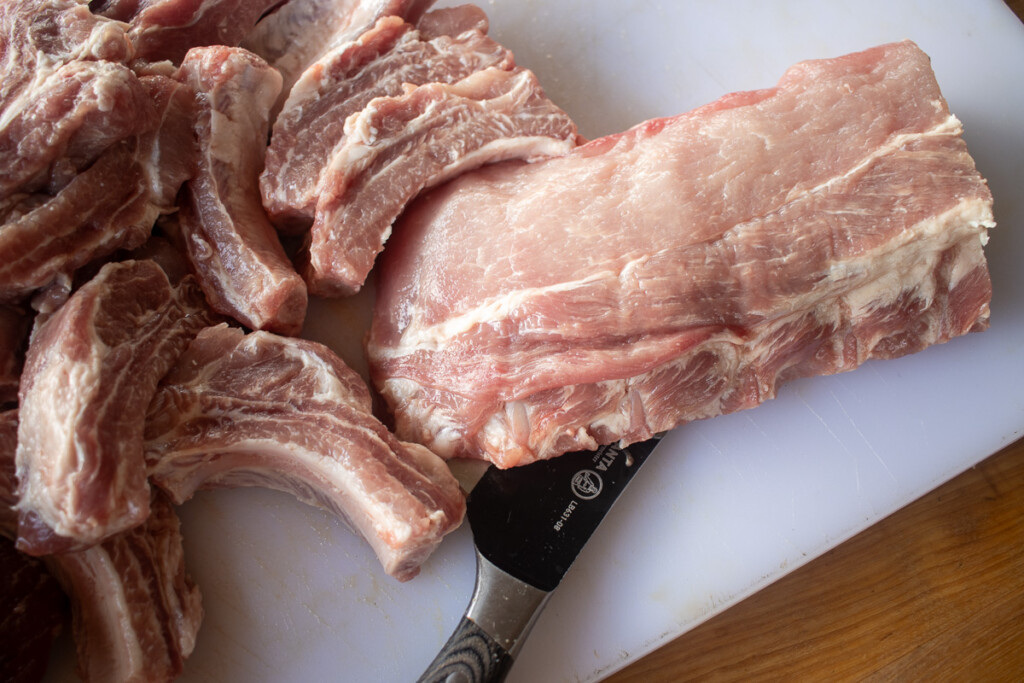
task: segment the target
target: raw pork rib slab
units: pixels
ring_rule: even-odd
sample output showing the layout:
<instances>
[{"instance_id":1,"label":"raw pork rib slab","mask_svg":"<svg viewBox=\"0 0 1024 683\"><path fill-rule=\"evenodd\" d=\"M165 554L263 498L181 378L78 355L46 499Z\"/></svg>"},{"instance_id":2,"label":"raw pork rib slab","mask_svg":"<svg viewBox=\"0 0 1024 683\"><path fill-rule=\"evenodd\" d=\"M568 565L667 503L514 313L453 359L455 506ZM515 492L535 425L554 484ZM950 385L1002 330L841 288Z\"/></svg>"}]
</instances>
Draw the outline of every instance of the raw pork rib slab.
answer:
<instances>
[{"instance_id":1,"label":"raw pork rib slab","mask_svg":"<svg viewBox=\"0 0 1024 683\"><path fill-rule=\"evenodd\" d=\"M212 308L254 329L267 329L288 334L299 334L307 311L306 285L293 267L263 209L258 184L264 161L269 109L281 87L281 77L259 57L241 48L208 47L192 49L183 61L178 77L197 91L199 104L196 125L200 148L197 176L187 182L179 218L183 240L200 284Z\"/></svg>"},{"instance_id":2,"label":"raw pork rib slab","mask_svg":"<svg viewBox=\"0 0 1024 683\"><path fill-rule=\"evenodd\" d=\"M87 547L141 523L149 513L149 493L142 447L145 412L159 381L197 332L214 322L191 276L173 288L161 268L150 260L107 264L33 333L21 379L17 457L19 528L18 549L36 555Z\"/></svg>"},{"instance_id":3,"label":"raw pork rib slab","mask_svg":"<svg viewBox=\"0 0 1024 683\"><path fill-rule=\"evenodd\" d=\"M833 59L804 62L790 69L775 88L732 95L682 116L654 121L577 148L568 156L528 165L506 164L481 169L432 192L407 210L383 259L368 351L374 380L396 415L396 434L445 455L485 458L506 467L619 440L632 442L691 420L751 407L773 396L778 383L793 377L851 370L870 358L892 358L987 326L991 286L982 247L993 224L990 191L980 177L935 81L927 56L915 44L904 41Z\"/></svg>"},{"instance_id":4,"label":"raw pork rib slab","mask_svg":"<svg viewBox=\"0 0 1024 683\"><path fill-rule=\"evenodd\" d=\"M533 72L518 67L508 70L491 66L452 84L434 83L408 88L402 95L372 99L360 113L346 120L345 135L320 178L315 220L305 247L301 271L313 293L330 296L353 294L360 289L391 232L393 221L419 192L483 164L511 159L532 159L566 154L576 145L577 129L571 118L546 97Z\"/></svg>"},{"instance_id":5,"label":"raw pork rib slab","mask_svg":"<svg viewBox=\"0 0 1024 683\"><path fill-rule=\"evenodd\" d=\"M60 66L12 101L4 102L0 139L0 196L6 196L15 191L34 191L55 185L57 190L66 184L61 175L71 175L85 168L112 144L155 125L156 112L144 86L132 71L122 64L77 60Z\"/></svg>"},{"instance_id":6,"label":"raw pork rib slab","mask_svg":"<svg viewBox=\"0 0 1024 683\"><path fill-rule=\"evenodd\" d=\"M338 514L369 542L386 571L400 580L410 579L443 536L461 523L465 506L460 487L442 460L423 447L398 441L372 414L370 393L362 379L326 347L310 341L258 332L245 335L241 330L222 325L203 330L165 379L151 405L146 430L146 456L151 480L169 493L176 502L184 502L199 488L258 486L286 491L307 504L320 506Z\"/></svg>"}]
</instances>

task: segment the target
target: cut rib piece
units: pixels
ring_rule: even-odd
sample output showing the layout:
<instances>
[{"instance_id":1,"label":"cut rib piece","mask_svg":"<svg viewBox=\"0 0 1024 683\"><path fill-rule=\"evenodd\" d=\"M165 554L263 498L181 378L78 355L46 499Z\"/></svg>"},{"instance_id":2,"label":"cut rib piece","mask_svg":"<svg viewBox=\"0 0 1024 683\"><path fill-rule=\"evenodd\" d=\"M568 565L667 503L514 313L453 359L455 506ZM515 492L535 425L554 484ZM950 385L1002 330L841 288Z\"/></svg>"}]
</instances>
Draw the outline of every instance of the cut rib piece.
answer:
<instances>
[{"instance_id":1,"label":"cut rib piece","mask_svg":"<svg viewBox=\"0 0 1024 683\"><path fill-rule=\"evenodd\" d=\"M73 631L80 671L88 681L169 681L181 673L183 661L193 649L202 614L199 592L185 572L180 525L166 496L154 492L144 524L86 550L46 556L42 561L72 599ZM15 482L15 445L18 428L18 410L0 412L0 534L14 539L17 529L17 516L11 507L16 501ZM50 602L50 610L63 609L63 605L52 605L58 597L63 604L63 594L44 585L35 597ZM27 615L36 622L19 624L23 627L44 627L53 614L35 613ZM40 648L43 668L48 660L48 643L40 642ZM58 613L56 627L64 621ZM14 670L5 665L5 674Z\"/></svg>"},{"instance_id":2,"label":"cut rib piece","mask_svg":"<svg viewBox=\"0 0 1024 683\"><path fill-rule=\"evenodd\" d=\"M511 52L486 36L480 20L483 12L459 12L462 22L450 21L449 28L462 29L455 36L441 35L428 39L399 17L384 17L356 40L333 52L313 69L308 70L292 90L284 109L275 121L265 169L260 181L264 205L275 224L285 232L304 232L312 223L315 215L318 183L344 135L345 120L352 114L359 112L375 97L401 95L405 84L421 85L432 82L452 83L491 65L509 69L515 65Z\"/></svg>"},{"instance_id":3,"label":"cut rib piece","mask_svg":"<svg viewBox=\"0 0 1024 683\"><path fill-rule=\"evenodd\" d=\"M797 64L772 89L734 94L685 115L651 122L579 147L568 156L531 165L507 164L480 169L432 192L407 211L381 266L377 302L368 347L373 379L396 415L397 434L444 455L488 458L504 468L620 440L629 443L692 420L754 406L774 395L778 383L793 377L851 370L870 358L895 357L988 325L990 284L982 246L992 225L991 196L960 136L960 123L949 113L924 52L905 41L842 57Z\"/></svg>"},{"instance_id":4,"label":"cut rib piece","mask_svg":"<svg viewBox=\"0 0 1024 683\"><path fill-rule=\"evenodd\" d=\"M203 615L200 592L186 572L179 520L166 496L155 490L152 501L147 505L150 512L142 525L117 535L87 550L48 556L44 561L71 599L73 634L78 655L78 669L86 681L144 681L148 683L169 683L181 674L185 660L193 651Z\"/></svg>"},{"instance_id":5,"label":"cut rib piece","mask_svg":"<svg viewBox=\"0 0 1024 683\"><path fill-rule=\"evenodd\" d=\"M15 195L6 202L0 224L0 301L21 298L88 263L120 249L133 249L146 242L158 215L174 209L173 201L182 182L195 172L195 147L191 124L191 92L171 79L159 76L146 76L139 80L151 99L154 112L151 129L110 146L94 163L77 175L54 196L43 193Z\"/></svg>"},{"instance_id":6,"label":"cut rib piece","mask_svg":"<svg viewBox=\"0 0 1024 683\"><path fill-rule=\"evenodd\" d=\"M47 285L62 273L69 273L92 260L121 248L134 248L145 242L160 210L149 201L149 179L139 138L132 138L112 146L91 166L79 174L53 198L42 198L39 206L0 227L0 299L15 299ZM97 193L96 187L105 187L107 192Z\"/></svg>"},{"instance_id":7,"label":"cut rib piece","mask_svg":"<svg viewBox=\"0 0 1024 683\"><path fill-rule=\"evenodd\" d=\"M245 38L241 45L262 57L283 75L283 87L279 104L283 102L300 76L324 55L356 39L376 23L383 16L397 16L414 23L435 0L289 0L286 4L264 17Z\"/></svg>"},{"instance_id":8,"label":"cut rib piece","mask_svg":"<svg viewBox=\"0 0 1024 683\"><path fill-rule=\"evenodd\" d=\"M148 90L157 111L157 126L140 136L141 160L148 179L149 201L161 215L176 211L176 201L179 190L185 182L196 174L198 150L194 129L196 114L195 96L192 89L176 80L165 76L143 76L141 80Z\"/></svg>"},{"instance_id":9,"label":"cut rib piece","mask_svg":"<svg viewBox=\"0 0 1024 683\"><path fill-rule=\"evenodd\" d=\"M0 101L6 105L10 100L31 87L32 83L63 64L76 60L104 60L114 62L126 62L133 55L133 48L127 37L124 24L94 14L90 11L88 0L20 0L0 3L0 36L5 37L0 43Z\"/></svg>"},{"instance_id":10,"label":"cut rib piece","mask_svg":"<svg viewBox=\"0 0 1024 683\"><path fill-rule=\"evenodd\" d=\"M53 181L55 190L67 182L67 176L96 158L106 145L147 127L153 117L151 106L133 73L119 62L129 59L132 50L123 25L91 14L86 0L30 0L0 3L0 201L19 190L33 192ZM57 169L50 169L66 153L70 155Z\"/></svg>"},{"instance_id":11,"label":"cut rib piece","mask_svg":"<svg viewBox=\"0 0 1024 683\"><path fill-rule=\"evenodd\" d=\"M36 330L29 345L21 382L17 455L19 528L18 549L37 555L86 547L142 522L148 513L149 494L142 449L145 412L159 380L199 330L213 322L195 282L190 277L174 289L161 269L150 260L107 264Z\"/></svg>"},{"instance_id":12,"label":"cut rib piece","mask_svg":"<svg viewBox=\"0 0 1024 683\"><path fill-rule=\"evenodd\" d=\"M129 19L124 16L129 8L115 5L108 10L130 24L128 35L134 46L136 58L150 62L166 60L179 64L190 48L205 46L237 46L253 28L262 15L282 0L139 0Z\"/></svg>"},{"instance_id":13,"label":"cut rib piece","mask_svg":"<svg viewBox=\"0 0 1024 683\"><path fill-rule=\"evenodd\" d=\"M459 525L464 513L464 500L456 480L441 460L423 447L398 441L372 414L370 394L360 377L327 348L314 342L259 332L244 335L241 330L221 325L202 331L165 379L151 405L146 430L146 455L151 480L181 503L201 488L260 486L289 492L304 503L320 506L338 514L369 542L387 572L402 581L411 578L444 535Z\"/></svg>"},{"instance_id":14,"label":"cut rib piece","mask_svg":"<svg viewBox=\"0 0 1024 683\"><path fill-rule=\"evenodd\" d=\"M440 37L448 36L453 38L467 32L474 32L485 35L489 29L489 20L484 11L475 5L467 4L453 7L440 8L426 13L415 23L422 40L430 41Z\"/></svg>"},{"instance_id":15,"label":"cut rib piece","mask_svg":"<svg viewBox=\"0 0 1024 683\"><path fill-rule=\"evenodd\" d=\"M320 179L316 218L307 241L303 274L312 292L324 295L349 295L359 290L391 232L392 223L416 194L467 170L498 160L548 157L567 153L576 144L577 130L571 119L545 96L533 72L517 67L511 70L489 67L452 84L436 83L407 88L401 96L376 98L346 122L345 136Z\"/></svg>"},{"instance_id":16,"label":"cut rib piece","mask_svg":"<svg viewBox=\"0 0 1024 683\"><path fill-rule=\"evenodd\" d=\"M299 334L306 313L307 295L305 283L294 269L264 211L260 199L258 180L263 165L268 126L268 110L280 88L280 76L257 56L241 48L211 47L191 50L182 64L178 77L197 91L200 104L196 124L201 149L196 177L188 181L179 218L184 244L211 307L255 329L268 329L287 334Z\"/></svg>"},{"instance_id":17,"label":"cut rib piece","mask_svg":"<svg viewBox=\"0 0 1024 683\"><path fill-rule=\"evenodd\" d=\"M0 197L6 197L17 190L30 192L49 187L60 190L76 172L86 167L111 145L130 136L153 128L156 123L156 111L146 89L133 72L122 64L77 60L60 66L35 82L20 96L4 103L0 127Z\"/></svg>"}]
</instances>

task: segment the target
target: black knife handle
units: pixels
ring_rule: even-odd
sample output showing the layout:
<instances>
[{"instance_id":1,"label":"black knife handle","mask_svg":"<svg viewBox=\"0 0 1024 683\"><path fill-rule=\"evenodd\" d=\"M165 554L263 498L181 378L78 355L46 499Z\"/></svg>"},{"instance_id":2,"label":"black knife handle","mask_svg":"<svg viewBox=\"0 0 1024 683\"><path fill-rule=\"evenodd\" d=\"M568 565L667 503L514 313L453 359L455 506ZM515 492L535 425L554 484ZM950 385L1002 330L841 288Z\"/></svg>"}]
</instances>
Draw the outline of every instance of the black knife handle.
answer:
<instances>
[{"instance_id":1,"label":"black knife handle","mask_svg":"<svg viewBox=\"0 0 1024 683\"><path fill-rule=\"evenodd\" d=\"M513 660L510 654L487 633L468 617L464 616L447 642L419 679L417 683L470 683L499 682L504 680L510 670Z\"/></svg>"}]
</instances>

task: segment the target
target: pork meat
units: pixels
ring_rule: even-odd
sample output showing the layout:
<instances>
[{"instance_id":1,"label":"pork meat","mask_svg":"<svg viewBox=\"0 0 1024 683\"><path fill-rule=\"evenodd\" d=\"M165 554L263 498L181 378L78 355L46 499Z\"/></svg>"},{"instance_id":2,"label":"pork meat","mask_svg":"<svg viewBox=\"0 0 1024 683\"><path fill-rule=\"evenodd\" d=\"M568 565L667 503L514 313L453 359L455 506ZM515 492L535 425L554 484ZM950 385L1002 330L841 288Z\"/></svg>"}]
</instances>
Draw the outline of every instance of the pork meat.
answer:
<instances>
[{"instance_id":1,"label":"pork meat","mask_svg":"<svg viewBox=\"0 0 1024 683\"><path fill-rule=\"evenodd\" d=\"M78 656L78 671L86 682L117 681L155 683L169 683L181 674L185 660L193 651L203 615L200 591L186 572L179 520L166 496L155 490L148 506L150 513L141 525L111 537L101 544L81 551L49 556L44 561L70 598L73 635Z\"/></svg>"},{"instance_id":2,"label":"pork meat","mask_svg":"<svg viewBox=\"0 0 1024 683\"><path fill-rule=\"evenodd\" d=\"M296 81L326 54L355 40L384 16L397 16L413 22L436 0L289 0L286 4L264 17L244 39L242 46L261 56L281 74L283 79L282 97L277 104L282 105ZM274 113L281 109L277 106Z\"/></svg>"},{"instance_id":3,"label":"pork meat","mask_svg":"<svg viewBox=\"0 0 1024 683\"><path fill-rule=\"evenodd\" d=\"M16 191L32 192L42 189L59 190L79 171L86 167L111 145L130 136L155 127L157 112L145 87L128 67L118 63L76 60L63 65L42 77L20 97L4 104L0 127L0 196L6 197Z\"/></svg>"},{"instance_id":4,"label":"pork meat","mask_svg":"<svg viewBox=\"0 0 1024 683\"><path fill-rule=\"evenodd\" d=\"M289 492L305 503L320 506L338 514L368 541L388 573L402 580L411 578L445 534L459 525L464 513L464 500L457 482L439 458L421 446L399 442L372 414L370 393L362 379L326 347L309 341L259 332L248 334L222 324L202 331L165 379L151 405L146 430L146 455L151 480L169 493L176 502L185 501L199 488L260 486Z\"/></svg>"},{"instance_id":5,"label":"pork meat","mask_svg":"<svg viewBox=\"0 0 1024 683\"><path fill-rule=\"evenodd\" d=\"M314 69L307 71L292 90L284 109L275 121L265 167L260 180L264 205L275 224L284 232L303 233L314 221L320 180L344 134L345 121L350 115L360 112L375 97L401 95L405 84L420 85L433 82L454 82L488 66L511 68L515 65L511 52L486 36L486 22L480 27L481 12L460 11L462 23L452 22L446 28L459 32L428 38L397 16L384 17L356 40L333 52Z\"/></svg>"},{"instance_id":6,"label":"pork meat","mask_svg":"<svg viewBox=\"0 0 1024 683\"><path fill-rule=\"evenodd\" d=\"M306 284L294 269L262 207L258 183L264 160L269 108L280 89L280 76L259 57L241 48L209 47L191 50L183 62L178 76L198 93L200 105L196 123L201 149L196 176L187 183L179 217L182 238L202 288L212 308L256 329L267 329L287 334L299 334L307 308Z\"/></svg>"},{"instance_id":7,"label":"pork meat","mask_svg":"<svg viewBox=\"0 0 1024 683\"><path fill-rule=\"evenodd\" d=\"M267 10L278 4L282 0L137 0L135 8L123 2L116 2L105 8L107 13L129 23L128 35L134 47L136 58L149 62L167 60L179 64L190 48L205 46L237 46Z\"/></svg>"},{"instance_id":8,"label":"pork meat","mask_svg":"<svg viewBox=\"0 0 1024 683\"><path fill-rule=\"evenodd\" d=\"M195 172L195 145L191 125L191 95L179 83L162 76L147 76L139 80L150 99L154 112L151 129L110 145L93 163L76 175L53 196L45 192L16 194L2 205L0 230L0 301L19 299L94 260L108 255L119 249L133 249L146 242L158 215L174 210L174 198L182 182Z\"/></svg>"},{"instance_id":9,"label":"pork meat","mask_svg":"<svg viewBox=\"0 0 1024 683\"><path fill-rule=\"evenodd\" d=\"M484 458L506 467L616 441L633 442L689 421L754 406L773 396L779 383L792 377L849 371L868 359L900 356L987 326L991 287L982 247L993 224L990 193L970 156L922 50L904 41L837 58L804 62L791 68L775 88L734 94L678 117L656 120L576 148L570 155L530 165L511 163L484 168L437 189L406 212L384 257L368 349L373 379L395 414L398 437L426 444L439 455Z\"/></svg>"},{"instance_id":10,"label":"pork meat","mask_svg":"<svg viewBox=\"0 0 1024 683\"><path fill-rule=\"evenodd\" d=\"M21 608L0 612L7 615L0 627L20 629L20 637L2 639L9 644L0 660L5 676L22 670L25 676L45 670L55 629L64 623L65 593L71 598L73 635L78 653L78 669L85 681L171 681L181 673L184 659L191 653L202 617L201 595L185 571L179 522L166 496L155 492L148 508L150 512L143 524L85 550L45 556L40 562L10 547L11 556L4 559L5 569L20 566L20 574L5 573L9 592L30 577L36 585L22 599ZM17 528L15 466L18 410L10 410L0 414L0 535L15 539ZM63 591L50 577L57 576Z\"/></svg>"},{"instance_id":11,"label":"pork meat","mask_svg":"<svg viewBox=\"0 0 1024 683\"><path fill-rule=\"evenodd\" d=\"M393 222L417 193L482 164L504 160L540 158L565 154L576 145L577 129L570 117L547 98L532 71L518 67L509 70L489 66L453 84L434 83L408 88L402 95L372 99L362 111L346 120L345 136L320 179L315 220L304 249L302 272L312 292L328 296L349 295L360 289L391 232Z\"/></svg>"},{"instance_id":12,"label":"pork meat","mask_svg":"<svg viewBox=\"0 0 1024 683\"><path fill-rule=\"evenodd\" d=\"M213 322L200 292L191 277L173 288L161 268L151 261L127 261L104 265L96 276L76 291L64 305L35 330L29 345L20 387L20 417L17 450L19 549L37 555L86 547L141 523L147 517L150 496L142 450L145 411L159 381L196 333Z\"/></svg>"},{"instance_id":13,"label":"pork meat","mask_svg":"<svg viewBox=\"0 0 1024 683\"><path fill-rule=\"evenodd\" d=\"M92 15L85 0L14 0L0 4L0 201L16 191L32 191L47 184L53 174L57 185L67 183L67 166L82 165L96 158L108 144L149 125L152 108L133 73L121 63L132 55L123 25ZM70 159L50 170L67 153Z\"/></svg>"}]
</instances>

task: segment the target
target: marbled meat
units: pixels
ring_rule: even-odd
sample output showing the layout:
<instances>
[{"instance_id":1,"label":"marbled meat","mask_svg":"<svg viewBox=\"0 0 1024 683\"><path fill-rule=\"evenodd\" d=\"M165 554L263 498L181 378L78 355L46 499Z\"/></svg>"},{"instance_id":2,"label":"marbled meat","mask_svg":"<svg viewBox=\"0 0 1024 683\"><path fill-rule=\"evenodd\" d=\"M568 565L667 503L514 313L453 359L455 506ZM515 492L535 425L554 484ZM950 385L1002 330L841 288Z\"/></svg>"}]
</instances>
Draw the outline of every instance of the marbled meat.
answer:
<instances>
[{"instance_id":1,"label":"marbled meat","mask_svg":"<svg viewBox=\"0 0 1024 683\"><path fill-rule=\"evenodd\" d=\"M314 342L262 332L246 333L222 324L202 331L164 380L148 411L145 448L150 479L180 503L202 488L258 486L289 492L305 503L325 508L340 516L370 544L386 571L401 580L410 579L444 535L459 525L464 513L464 499L458 484L442 460L421 446L400 442L372 415L370 393L362 379L327 348Z\"/></svg>"},{"instance_id":2,"label":"marbled meat","mask_svg":"<svg viewBox=\"0 0 1024 683\"><path fill-rule=\"evenodd\" d=\"M360 290L392 230L392 224L417 193L480 165L510 159L532 159L563 155L577 144L577 129L570 117L547 98L532 71L516 67L510 70L490 66L452 84L434 83L408 88L400 96L375 98L345 122L345 135L320 178L315 219L302 254L300 270L313 293L328 296L350 295Z\"/></svg>"},{"instance_id":3,"label":"marbled meat","mask_svg":"<svg viewBox=\"0 0 1024 683\"><path fill-rule=\"evenodd\" d=\"M372 26L380 17L393 16L415 22L436 0L290 0L263 18L242 42L242 46L261 56L283 76L281 104L299 78L309 69L316 71L325 68L320 62L325 58L330 61L329 53L355 40ZM277 106L274 113L281 109Z\"/></svg>"},{"instance_id":4,"label":"marbled meat","mask_svg":"<svg viewBox=\"0 0 1024 683\"><path fill-rule=\"evenodd\" d=\"M37 555L88 547L143 522L149 512L149 492L142 449L145 412L159 381L197 332L214 321L191 276L174 288L161 268L152 261L141 260L107 264L34 332L29 344L21 380L17 456L19 530L18 549Z\"/></svg>"},{"instance_id":5,"label":"marbled meat","mask_svg":"<svg viewBox=\"0 0 1024 683\"><path fill-rule=\"evenodd\" d=\"M43 560L70 598L73 636L78 657L78 672L86 682L117 681L168 683L182 674L185 659L192 653L203 616L201 593L186 571L180 523L171 503L161 492L154 490L148 515L142 524L85 550L48 556Z\"/></svg>"},{"instance_id":6,"label":"marbled meat","mask_svg":"<svg viewBox=\"0 0 1024 683\"><path fill-rule=\"evenodd\" d=\"M178 77L197 93L198 103L195 127L200 147L196 175L185 184L179 215L180 233L198 280L212 308L254 329L267 329L286 334L299 334L307 309L306 283L296 272L262 206L258 182L264 161L269 109L281 87L281 77L259 57L241 48L204 47L191 49L180 66Z\"/></svg>"},{"instance_id":7,"label":"marbled meat","mask_svg":"<svg viewBox=\"0 0 1024 683\"><path fill-rule=\"evenodd\" d=\"M511 52L486 36L486 19L481 23L482 11L461 10L447 28L457 33L428 36L397 16L385 16L372 27L319 62L318 68L308 70L291 90L285 107L275 121L260 183L265 208L279 229L286 232L304 232L314 221L319 181L344 135L345 120L351 115L360 112L375 97L401 95L405 84L420 85L432 82L454 82L490 65L511 68L515 65ZM445 16L451 12L430 12L423 20L433 27L432 17L440 13Z\"/></svg>"},{"instance_id":8,"label":"marbled meat","mask_svg":"<svg viewBox=\"0 0 1024 683\"><path fill-rule=\"evenodd\" d=\"M616 441L633 442L686 422L754 406L773 396L779 383L792 377L849 371L870 358L897 357L987 326L991 287L982 247L993 224L991 194L968 153L958 120L950 113L924 52L904 41L837 58L804 62L791 68L775 88L733 94L684 115L651 121L577 148L567 156L527 165L514 163L485 167L439 188L408 209L385 252L368 349L373 379L395 414L398 437L426 444L438 454L490 459L504 468Z\"/></svg>"}]
</instances>

